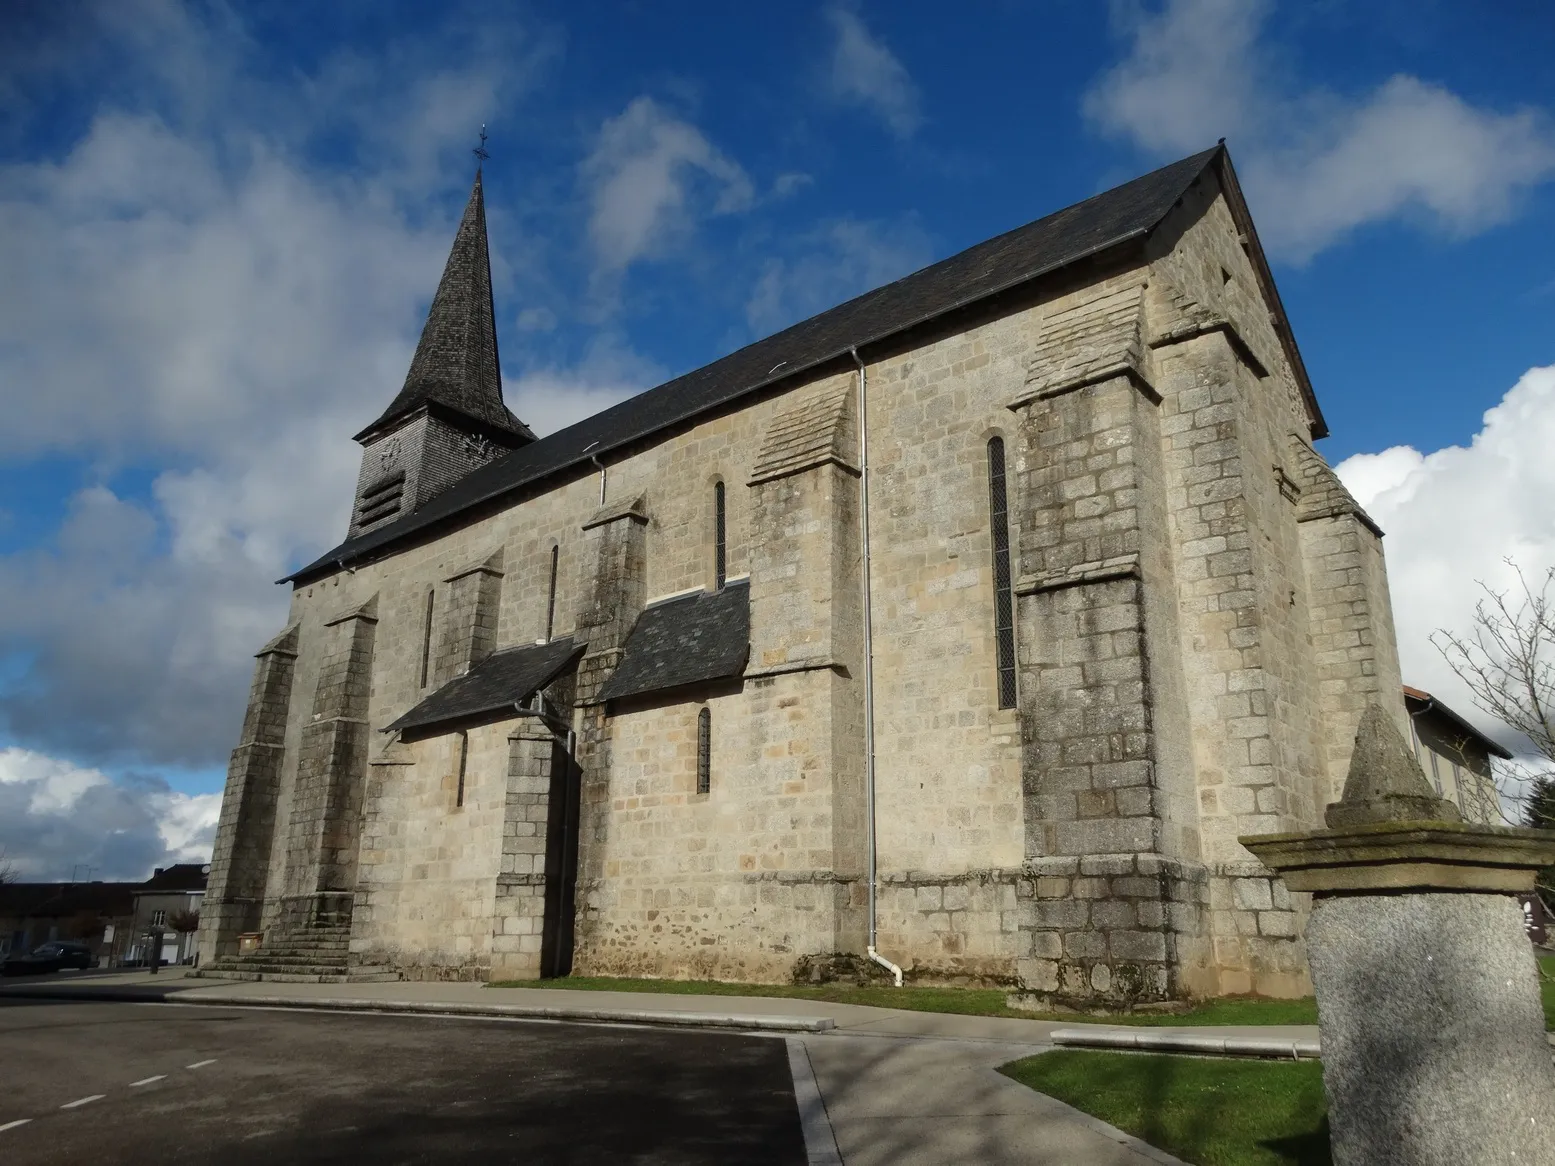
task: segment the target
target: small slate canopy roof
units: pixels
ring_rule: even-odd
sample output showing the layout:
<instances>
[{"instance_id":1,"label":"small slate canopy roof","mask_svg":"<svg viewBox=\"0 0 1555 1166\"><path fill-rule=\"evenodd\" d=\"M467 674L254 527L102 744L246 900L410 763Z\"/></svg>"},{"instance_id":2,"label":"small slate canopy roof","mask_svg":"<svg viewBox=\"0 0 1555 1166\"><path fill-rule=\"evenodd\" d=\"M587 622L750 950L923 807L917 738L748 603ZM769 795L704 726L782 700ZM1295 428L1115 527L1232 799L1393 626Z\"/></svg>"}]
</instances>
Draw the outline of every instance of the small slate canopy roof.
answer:
<instances>
[{"instance_id":1,"label":"small slate canopy roof","mask_svg":"<svg viewBox=\"0 0 1555 1166\"><path fill-rule=\"evenodd\" d=\"M530 645L498 651L484 658L467 673L448 682L387 727L384 732L399 730L404 734L425 735L422 731L433 727L512 709L564 673L587 645L574 643L571 637L562 637L544 644Z\"/></svg>"},{"instance_id":2,"label":"small slate canopy roof","mask_svg":"<svg viewBox=\"0 0 1555 1166\"><path fill-rule=\"evenodd\" d=\"M413 513L351 538L283 580L299 586L351 564L382 556L395 543L537 483L773 385L848 356L850 350L866 347L1108 250L1150 236L1205 171L1216 166L1237 210L1241 205L1236 179L1223 145L1179 161L991 239L860 296L479 467ZM1250 222L1246 225L1253 255L1313 420L1315 438L1327 433Z\"/></svg>"},{"instance_id":3,"label":"small slate canopy roof","mask_svg":"<svg viewBox=\"0 0 1555 1166\"><path fill-rule=\"evenodd\" d=\"M701 592L651 605L639 617L625 645L623 659L599 693L603 700L667 690L690 684L741 676L750 650L749 580L740 580L713 592Z\"/></svg>"}]
</instances>

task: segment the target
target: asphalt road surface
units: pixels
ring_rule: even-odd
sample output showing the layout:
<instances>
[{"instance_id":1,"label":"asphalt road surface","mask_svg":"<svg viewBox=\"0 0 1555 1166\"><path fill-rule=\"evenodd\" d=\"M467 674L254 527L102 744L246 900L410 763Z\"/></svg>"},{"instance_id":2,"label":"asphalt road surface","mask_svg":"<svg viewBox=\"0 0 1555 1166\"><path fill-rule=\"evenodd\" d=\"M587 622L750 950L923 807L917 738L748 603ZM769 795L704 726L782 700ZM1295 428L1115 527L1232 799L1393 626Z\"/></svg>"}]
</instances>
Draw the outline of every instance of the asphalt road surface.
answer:
<instances>
[{"instance_id":1,"label":"asphalt road surface","mask_svg":"<svg viewBox=\"0 0 1555 1166\"><path fill-rule=\"evenodd\" d=\"M731 1034L475 1019L335 1014L194 1006L0 1000L0 1162L8 1166L59 1166L79 1164L206 1163L239 1166L341 1163L524 1163L805 1164L806 1157L784 1040Z\"/></svg>"}]
</instances>

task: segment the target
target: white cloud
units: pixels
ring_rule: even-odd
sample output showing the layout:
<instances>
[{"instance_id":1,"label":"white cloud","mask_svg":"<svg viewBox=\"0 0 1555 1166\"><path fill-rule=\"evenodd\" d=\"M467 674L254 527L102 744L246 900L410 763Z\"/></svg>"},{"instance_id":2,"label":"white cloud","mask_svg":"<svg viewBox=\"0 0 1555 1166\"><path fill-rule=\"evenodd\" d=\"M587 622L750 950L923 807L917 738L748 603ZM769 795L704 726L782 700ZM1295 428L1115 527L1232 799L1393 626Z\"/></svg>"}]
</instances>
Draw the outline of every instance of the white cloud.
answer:
<instances>
[{"instance_id":1,"label":"white cloud","mask_svg":"<svg viewBox=\"0 0 1555 1166\"><path fill-rule=\"evenodd\" d=\"M83 764L209 766L223 760L237 730L257 648L282 625L289 597L271 581L343 537L359 451L349 439L399 388L461 209L473 129L526 83L532 58L482 48L440 56L419 46L391 46L383 59L328 57L314 75L258 79L247 70L242 29L204 27L156 0L126 0L92 34L110 37L115 80L84 94L94 113L80 136L43 160L10 160L0 171L0 384L6 400L0 457L20 462L59 453L89 466L52 538L0 557L0 738ZM543 423L601 399L566 384L521 383L515 407ZM362 149L363 163L339 170L312 160L310 145L320 135ZM154 475L150 490L115 492L100 483L125 465ZM6 92L21 101L43 83L31 74ZM210 66L163 75L165 64L189 59Z\"/></svg>"},{"instance_id":2,"label":"white cloud","mask_svg":"<svg viewBox=\"0 0 1555 1166\"><path fill-rule=\"evenodd\" d=\"M695 126L670 114L649 97L636 97L619 116L606 121L582 170L591 206L589 233L597 261L605 272L618 272L637 260L661 254L670 244L687 236L699 214L725 214L747 209L755 198L751 181L739 165L717 150Z\"/></svg>"},{"instance_id":3,"label":"white cloud","mask_svg":"<svg viewBox=\"0 0 1555 1166\"><path fill-rule=\"evenodd\" d=\"M1484 417L1482 428L1467 446L1452 446L1425 454L1408 446L1352 456L1335 467L1341 479L1382 528L1404 681L1429 691L1515 749L1504 728L1489 724L1473 707L1470 696L1428 639L1437 628L1468 633L1482 581L1499 590L1517 585L1509 557L1536 581L1555 561L1555 461L1547 452L1555 446L1555 367L1531 368Z\"/></svg>"},{"instance_id":4,"label":"white cloud","mask_svg":"<svg viewBox=\"0 0 1555 1166\"><path fill-rule=\"evenodd\" d=\"M788 256L769 258L747 302L746 317L753 334L766 335L900 277L932 261L930 238L912 221L891 225L853 220L838 220L799 237Z\"/></svg>"},{"instance_id":5,"label":"white cloud","mask_svg":"<svg viewBox=\"0 0 1555 1166\"><path fill-rule=\"evenodd\" d=\"M666 379L664 369L633 351L620 336L604 334L596 338L578 362L567 366L551 366L532 369L516 379L509 392L510 405L543 437L627 399Z\"/></svg>"},{"instance_id":6,"label":"white cloud","mask_svg":"<svg viewBox=\"0 0 1555 1166\"><path fill-rule=\"evenodd\" d=\"M21 879L39 881L67 879L79 865L92 868L92 877L106 879L143 879L158 865L208 861L220 806L220 794L190 795L172 790L161 778L133 774L115 782L98 769L83 767L37 752L15 747L0 749L0 852Z\"/></svg>"},{"instance_id":7,"label":"white cloud","mask_svg":"<svg viewBox=\"0 0 1555 1166\"><path fill-rule=\"evenodd\" d=\"M886 46L873 36L858 15L839 6L826 10L826 17L835 35L826 81L829 93L837 100L863 107L879 118L896 137L905 139L914 133L922 121L919 92L904 65Z\"/></svg>"},{"instance_id":8,"label":"white cloud","mask_svg":"<svg viewBox=\"0 0 1555 1166\"><path fill-rule=\"evenodd\" d=\"M1364 224L1403 216L1451 235L1469 234L1510 218L1523 191L1555 175L1555 129L1546 115L1533 110L1498 111L1471 105L1444 87L1400 73L1363 95L1346 97L1282 82L1280 67L1258 41L1270 5L1264 0L1170 0L1158 13L1144 15L1131 6L1119 22L1131 45L1126 58L1098 79L1084 97L1084 112L1097 127L1158 153L1183 153L1227 136L1235 149L1263 240L1274 254L1302 262Z\"/></svg>"}]
</instances>

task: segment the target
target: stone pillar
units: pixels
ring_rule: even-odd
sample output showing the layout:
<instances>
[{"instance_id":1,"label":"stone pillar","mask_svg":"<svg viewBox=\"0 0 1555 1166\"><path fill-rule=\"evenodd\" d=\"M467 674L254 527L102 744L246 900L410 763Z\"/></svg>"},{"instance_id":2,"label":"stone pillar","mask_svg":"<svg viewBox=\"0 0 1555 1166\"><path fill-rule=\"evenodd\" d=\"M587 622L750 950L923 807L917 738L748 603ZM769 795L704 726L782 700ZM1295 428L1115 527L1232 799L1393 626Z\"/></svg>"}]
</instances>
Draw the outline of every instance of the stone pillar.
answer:
<instances>
[{"instance_id":1,"label":"stone pillar","mask_svg":"<svg viewBox=\"0 0 1555 1166\"><path fill-rule=\"evenodd\" d=\"M495 649L503 573L503 553L500 549L483 561L470 566L446 578L448 589L441 631L429 678L433 689L464 673Z\"/></svg>"},{"instance_id":2,"label":"stone pillar","mask_svg":"<svg viewBox=\"0 0 1555 1166\"><path fill-rule=\"evenodd\" d=\"M1342 800L1328 807L1325 831L1244 837L1241 842L1267 866L1281 873L1290 889L1315 896L1305 938L1317 1001L1334 1162L1339 1166L1461 1166L1466 1163L1555 1163L1555 1070L1545 1035L1536 964L1515 895L1532 889L1536 869L1555 863L1555 832L1464 825L1453 805L1435 797L1395 724L1379 705L1362 714Z\"/></svg>"},{"instance_id":3,"label":"stone pillar","mask_svg":"<svg viewBox=\"0 0 1555 1166\"><path fill-rule=\"evenodd\" d=\"M377 617L377 597L340 614L325 624L331 640L317 683L310 718L302 732L295 785L287 828L285 893L279 918L284 927L301 927L316 923L349 921L356 876L357 849L370 735L367 715Z\"/></svg>"},{"instance_id":4,"label":"stone pillar","mask_svg":"<svg viewBox=\"0 0 1555 1166\"><path fill-rule=\"evenodd\" d=\"M490 979L536 979L545 973L541 957L545 923L547 880L546 861L555 743L551 730L537 718L521 720L509 737L509 761L500 870L497 875Z\"/></svg>"},{"instance_id":5,"label":"stone pillar","mask_svg":"<svg viewBox=\"0 0 1555 1166\"><path fill-rule=\"evenodd\" d=\"M260 930L274 827L288 709L298 648L298 626L293 624L260 650L239 745L232 752L212 858L210 878L202 907L199 941L201 963L237 954L239 934Z\"/></svg>"},{"instance_id":6,"label":"stone pillar","mask_svg":"<svg viewBox=\"0 0 1555 1166\"><path fill-rule=\"evenodd\" d=\"M646 531L649 520L642 495L603 505L583 526L586 540L584 562L593 568L582 580L582 596L573 634L574 642L587 644L576 675L575 700L578 711L575 751L581 770L581 816L577 872L581 893L577 909L578 947L587 948L590 912L607 892L604 876L604 857L609 816L610 724L598 694L622 658L624 644L646 602Z\"/></svg>"},{"instance_id":7,"label":"stone pillar","mask_svg":"<svg viewBox=\"0 0 1555 1166\"><path fill-rule=\"evenodd\" d=\"M1381 532L1324 461L1304 440L1292 437L1291 444L1301 483L1299 516L1301 553L1311 601L1311 627L1323 717L1325 766L1322 801L1338 797L1349 763L1349 753L1362 712L1371 704L1380 704L1402 728L1408 725L1402 698L1402 681L1393 625Z\"/></svg>"},{"instance_id":8,"label":"stone pillar","mask_svg":"<svg viewBox=\"0 0 1555 1166\"><path fill-rule=\"evenodd\" d=\"M780 790L830 841L831 867L792 872L789 884L761 883L762 895L811 897L821 910L801 916L823 922L792 937L796 955L862 954L867 943L866 830L863 751L862 616L856 374L841 374L778 413L769 425L749 479L751 515L751 657L745 676L749 683L751 747L767 789ZM770 872L749 872L748 879L770 878Z\"/></svg>"},{"instance_id":9,"label":"stone pillar","mask_svg":"<svg viewBox=\"0 0 1555 1166\"><path fill-rule=\"evenodd\" d=\"M1027 851L1019 976L1026 990L1068 1001L1122 1005L1185 995L1207 959L1201 934L1208 887L1198 857L1195 804L1174 605L1162 599L1174 594L1162 484L1159 396L1151 382L1142 336L1142 288L1126 287L1050 317L1021 396L1010 405L1022 417L1018 506L1017 648Z\"/></svg>"}]
</instances>

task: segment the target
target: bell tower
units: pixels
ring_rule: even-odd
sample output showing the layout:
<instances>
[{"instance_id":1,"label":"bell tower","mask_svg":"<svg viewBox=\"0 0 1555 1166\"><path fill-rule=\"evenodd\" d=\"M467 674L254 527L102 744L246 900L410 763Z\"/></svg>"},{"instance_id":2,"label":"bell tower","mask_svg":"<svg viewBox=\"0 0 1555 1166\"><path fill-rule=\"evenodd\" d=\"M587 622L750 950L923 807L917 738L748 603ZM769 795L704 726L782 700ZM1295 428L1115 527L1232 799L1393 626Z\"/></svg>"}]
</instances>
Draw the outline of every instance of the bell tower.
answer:
<instances>
[{"instance_id":1,"label":"bell tower","mask_svg":"<svg viewBox=\"0 0 1555 1166\"><path fill-rule=\"evenodd\" d=\"M535 440L535 434L507 408L503 401L495 324L481 171L478 167L472 190L403 387L385 411L354 437L364 448L348 537L370 532L412 513L484 463Z\"/></svg>"}]
</instances>

